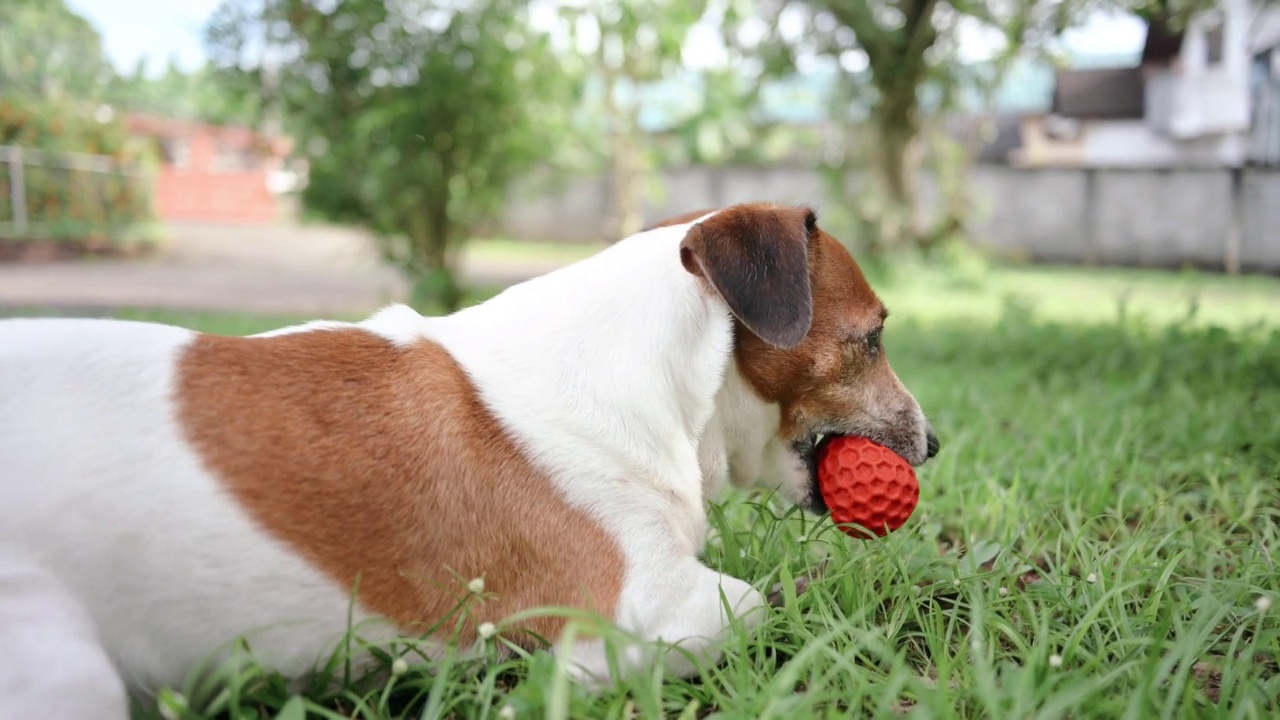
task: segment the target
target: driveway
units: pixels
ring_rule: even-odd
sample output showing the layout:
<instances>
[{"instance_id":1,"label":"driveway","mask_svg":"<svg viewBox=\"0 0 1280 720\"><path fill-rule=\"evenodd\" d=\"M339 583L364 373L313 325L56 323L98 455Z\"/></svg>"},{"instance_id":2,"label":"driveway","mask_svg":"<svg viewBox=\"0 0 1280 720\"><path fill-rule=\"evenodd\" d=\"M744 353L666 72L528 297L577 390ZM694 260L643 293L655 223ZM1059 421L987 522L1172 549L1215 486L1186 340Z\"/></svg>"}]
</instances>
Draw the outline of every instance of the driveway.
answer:
<instances>
[{"instance_id":1,"label":"driveway","mask_svg":"<svg viewBox=\"0 0 1280 720\"><path fill-rule=\"evenodd\" d=\"M389 302L406 298L407 285L395 270L380 262L374 242L363 232L342 228L282 224L268 227L238 227L199 225L171 226L166 249L144 259L0 265L0 308L69 308L106 311L118 308L156 308L312 316L360 316ZM492 258L465 262L462 271L465 283L506 286L555 269L555 262L505 261Z\"/></svg>"}]
</instances>

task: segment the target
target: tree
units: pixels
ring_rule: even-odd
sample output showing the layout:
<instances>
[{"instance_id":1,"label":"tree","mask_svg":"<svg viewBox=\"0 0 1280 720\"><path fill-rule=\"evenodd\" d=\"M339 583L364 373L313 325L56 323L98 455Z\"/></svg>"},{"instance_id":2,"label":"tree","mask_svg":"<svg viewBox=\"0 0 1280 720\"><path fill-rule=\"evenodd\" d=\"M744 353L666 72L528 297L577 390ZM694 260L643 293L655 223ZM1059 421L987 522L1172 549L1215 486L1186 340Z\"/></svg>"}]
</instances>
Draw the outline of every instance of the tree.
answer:
<instances>
[{"instance_id":1,"label":"tree","mask_svg":"<svg viewBox=\"0 0 1280 720\"><path fill-rule=\"evenodd\" d=\"M750 113L757 102L759 84L751 72L751 53L723 41L751 10L744 0L658 0L642 3L620 3L613 0L560 0L561 15L578 51L591 58L586 95L578 112L607 167L613 198L612 238L624 237L643 229L645 201L655 189L655 167L676 162L710 164L761 157L760 144L769 127ZM690 45L702 49L713 44L717 52L713 62L689 57ZM689 94L665 91L690 88Z\"/></svg>"},{"instance_id":2,"label":"tree","mask_svg":"<svg viewBox=\"0 0 1280 720\"><path fill-rule=\"evenodd\" d=\"M211 55L219 70L238 82L239 91L264 95L264 112L277 112L311 163L303 205L329 219L366 226L379 237L386 257L405 271L414 284L413 302L456 309L462 301L455 271L463 241L500 211L510 183L555 153L557 136L573 106L573 84L545 34L532 29L521 0L353 0L318 2L299 0L226 0L211 22L208 35Z\"/></svg>"},{"instance_id":3,"label":"tree","mask_svg":"<svg viewBox=\"0 0 1280 720\"><path fill-rule=\"evenodd\" d=\"M218 124L243 125L254 123L258 117L256 103L259 98L250 94L229 94L222 91L215 69L207 64L191 72L184 72L171 61L159 77L146 76L144 63L140 60L132 73L119 73L109 82L104 92L104 99L112 105L125 110L177 118L192 119Z\"/></svg>"},{"instance_id":4,"label":"tree","mask_svg":"<svg viewBox=\"0 0 1280 720\"><path fill-rule=\"evenodd\" d=\"M847 82L861 87L866 79L868 121L833 175L842 188L848 167L859 158L869 178L858 209L865 243L873 254L895 247L912 246L928 249L960 230L964 220L953 206L929 222L919 208L919 180L925 162L928 113L946 110L962 80L973 79L955 58L958 31L964 23L1001 38L1001 47L984 82L997 84L1012 59L1029 47L1041 46L1093 10L1111 8L1176 18L1184 17L1212 0L809 0L774 3L775 19L787 12L804 25L796 40L782 43L792 58L805 53L838 59ZM927 107L925 89L934 88L933 107Z\"/></svg>"},{"instance_id":5,"label":"tree","mask_svg":"<svg viewBox=\"0 0 1280 720\"><path fill-rule=\"evenodd\" d=\"M62 0L5 0L0 5L0 92L7 96L58 102L69 99L88 101L98 97L102 83L108 82L114 73L103 51L98 33L87 21L71 11Z\"/></svg>"},{"instance_id":6,"label":"tree","mask_svg":"<svg viewBox=\"0 0 1280 720\"><path fill-rule=\"evenodd\" d=\"M581 111L598 122L614 198L614 219L609 234L614 237L625 237L641 230L643 226L643 207L647 183L656 160L655 151L641 126L641 109L645 87L679 72L683 46L689 30L703 16L708 0L658 0L649 4L621 3L614 0L565 0L561 8L579 50L593 59L592 80L597 81L598 92L585 101Z\"/></svg>"}]
</instances>

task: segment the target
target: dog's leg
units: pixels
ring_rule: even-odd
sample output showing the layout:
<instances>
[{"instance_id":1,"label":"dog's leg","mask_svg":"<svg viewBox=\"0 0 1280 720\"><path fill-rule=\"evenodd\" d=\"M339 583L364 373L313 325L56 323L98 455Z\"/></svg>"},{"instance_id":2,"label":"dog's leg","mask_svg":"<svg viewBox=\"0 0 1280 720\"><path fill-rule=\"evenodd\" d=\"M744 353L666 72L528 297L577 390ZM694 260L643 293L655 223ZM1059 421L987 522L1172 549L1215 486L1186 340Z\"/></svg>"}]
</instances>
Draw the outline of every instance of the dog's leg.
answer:
<instances>
[{"instance_id":1,"label":"dog's leg","mask_svg":"<svg viewBox=\"0 0 1280 720\"><path fill-rule=\"evenodd\" d=\"M704 668L718 663L723 655L724 642L737 630L750 631L764 621L769 603L762 594L743 580L712 570L691 557L681 561L676 572L683 580L680 587L671 587L666 597L654 599L666 610L658 615L648 633L650 639L674 644L685 652L670 651L665 658L666 672L679 677L688 677L698 674L700 666Z\"/></svg>"},{"instance_id":2,"label":"dog's leg","mask_svg":"<svg viewBox=\"0 0 1280 720\"><path fill-rule=\"evenodd\" d=\"M80 720L87 718L106 720L127 720L129 716L127 696L122 682L106 653L98 642L92 623L82 607L56 579L29 561L0 548L0 718L39 718L43 720Z\"/></svg>"},{"instance_id":3,"label":"dog's leg","mask_svg":"<svg viewBox=\"0 0 1280 720\"><path fill-rule=\"evenodd\" d=\"M644 644L622 643L616 649L620 666L610 670L603 640L580 642L572 650L574 679L592 686L608 684L610 678L646 672L655 662L662 661L666 675L686 678L721 661L725 642L736 630L749 631L763 622L768 605L764 596L745 581L714 571L693 558L682 558L652 565L652 571L632 578L622 600L621 622Z\"/></svg>"}]
</instances>

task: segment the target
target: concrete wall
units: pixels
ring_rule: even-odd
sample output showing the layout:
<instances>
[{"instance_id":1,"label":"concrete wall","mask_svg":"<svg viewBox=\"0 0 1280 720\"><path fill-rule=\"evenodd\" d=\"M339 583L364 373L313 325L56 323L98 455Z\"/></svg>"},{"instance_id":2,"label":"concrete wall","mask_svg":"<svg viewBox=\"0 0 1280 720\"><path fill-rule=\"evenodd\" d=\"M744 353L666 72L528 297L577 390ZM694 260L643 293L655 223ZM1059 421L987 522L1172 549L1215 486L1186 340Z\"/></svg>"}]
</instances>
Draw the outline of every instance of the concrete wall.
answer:
<instances>
[{"instance_id":1,"label":"concrete wall","mask_svg":"<svg viewBox=\"0 0 1280 720\"><path fill-rule=\"evenodd\" d=\"M1280 273L1280 169L1251 169L1240 171L1238 184L1229 170L1132 170L1018 169L1001 166L979 166L972 174L971 187L976 205L974 230L980 243L1009 254L1052 261L1171 266L1190 264L1221 268L1234 230L1242 268ZM662 190L646 210L647 224L687 211L755 200L811 203L830 214L832 204L819 173L803 168L745 169L694 168L669 171L660 178ZM609 238L610 191L605 179L579 177L559 186L542 183L526 189L514 197L500 231L514 238L571 241L595 241Z\"/></svg>"},{"instance_id":2,"label":"concrete wall","mask_svg":"<svg viewBox=\"0 0 1280 720\"><path fill-rule=\"evenodd\" d=\"M1246 266L1259 266L1280 270L1280 170L1267 173L1246 173L1243 178L1241 197L1243 208L1241 251L1241 261Z\"/></svg>"}]
</instances>

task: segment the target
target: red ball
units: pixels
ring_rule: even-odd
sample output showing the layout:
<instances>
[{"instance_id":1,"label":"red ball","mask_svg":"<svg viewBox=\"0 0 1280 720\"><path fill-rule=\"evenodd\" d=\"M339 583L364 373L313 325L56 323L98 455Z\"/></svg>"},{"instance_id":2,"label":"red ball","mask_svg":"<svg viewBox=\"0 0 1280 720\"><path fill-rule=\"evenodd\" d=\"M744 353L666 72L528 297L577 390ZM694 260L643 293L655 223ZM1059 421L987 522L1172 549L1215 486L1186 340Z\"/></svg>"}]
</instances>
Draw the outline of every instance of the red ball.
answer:
<instances>
[{"instance_id":1,"label":"red ball","mask_svg":"<svg viewBox=\"0 0 1280 720\"><path fill-rule=\"evenodd\" d=\"M837 527L850 536L865 538L868 531L881 537L900 528L911 516L919 500L919 484L913 467L903 458L886 447L860 436L835 435L824 438L817 448L818 479L822 496Z\"/></svg>"}]
</instances>

